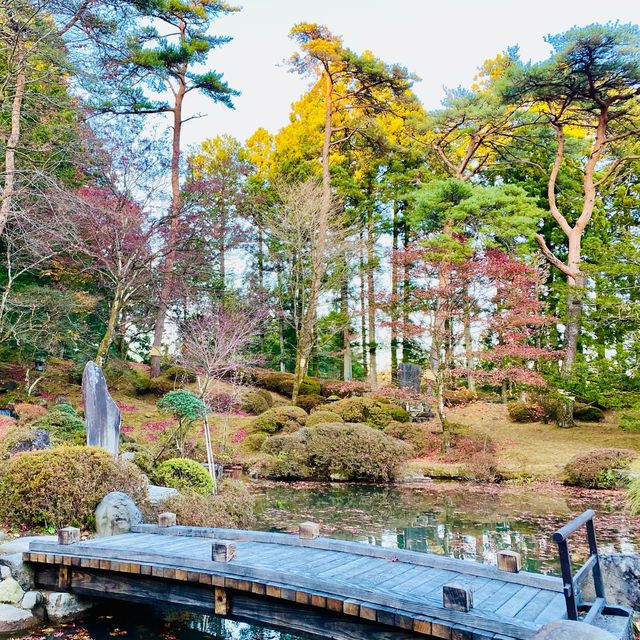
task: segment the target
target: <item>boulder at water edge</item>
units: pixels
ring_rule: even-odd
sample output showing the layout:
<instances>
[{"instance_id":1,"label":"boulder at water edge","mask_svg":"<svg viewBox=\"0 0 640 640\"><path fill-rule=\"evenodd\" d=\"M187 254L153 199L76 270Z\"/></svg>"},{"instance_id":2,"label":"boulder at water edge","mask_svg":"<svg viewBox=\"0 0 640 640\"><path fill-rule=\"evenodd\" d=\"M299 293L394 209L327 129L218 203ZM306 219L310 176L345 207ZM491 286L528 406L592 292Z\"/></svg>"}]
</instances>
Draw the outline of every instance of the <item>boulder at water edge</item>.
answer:
<instances>
[{"instance_id":1,"label":"boulder at water edge","mask_svg":"<svg viewBox=\"0 0 640 640\"><path fill-rule=\"evenodd\" d=\"M102 447L114 455L118 456L121 415L119 410L109 393L104 375L100 366L90 360L85 367L82 379L82 389L84 412L87 431L87 445Z\"/></svg>"},{"instance_id":2,"label":"boulder at water edge","mask_svg":"<svg viewBox=\"0 0 640 640\"><path fill-rule=\"evenodd\" d=\"M95 511L96 529L97 536L111 536L130 532L131 526L141 524L143 520L142 514L130 497L124 493L120 492L111 492L105 496L99 504Z\"/></svg>"},{"instance_id":3,"label":"boulder at water edge","mask_svg":"<svg viewBox=\"0 0 640 640\"><path fill-rule=\"evenodd\" d=\"M63 592L45 592L46 611L49 619L56 623L67 621L76 617L94 606L94 603L90 600L67 593Z\"/></svg>"},{"instance_id":4,"label":"boulder at water edge","mask_svg":"<svg viewBox=\"0 0 640 640\"><path fill-rule=\"evenodd\" d=\"M37 625L39 621L30 611L7 604L0 604L0 634L5 634L22 631Z\"/></svg>"},{"instance_id":5,"label":"boulder at water edge","mask_svg":"<svg viewBox=\"0 0 640 640\"><path fill-rule=\"evenodd\" d=\"M19 604L24 595L24 591L18 582L14 578L10 577L0 581L0 603L11 604Z\"/></svg>"},{"instance_id":6,"label":"boulder at water edge","mask_svg":"<svg viewBox=\"0 0 640 640\"><path fill-rule=\"evenodd\" d=\"M579 622L567 620L558 620L547 624L541 628L532 640L616 640L616 638L605 630Z\"/></svg>"},{"instance_id":7,"label":"boulder at water edge","mask_svg":"<svg viewBox=\"0 0 640 640\"><path fill-rule=\"evenodd\" d=\"M640 613L640 554L610 554L600 556L600 560L606 595L608 602L614 602L619 605L629 607ZM588 601L595 598L592 580L588 580L583 587L583 597Z\"/></svg>"}]
</instances>

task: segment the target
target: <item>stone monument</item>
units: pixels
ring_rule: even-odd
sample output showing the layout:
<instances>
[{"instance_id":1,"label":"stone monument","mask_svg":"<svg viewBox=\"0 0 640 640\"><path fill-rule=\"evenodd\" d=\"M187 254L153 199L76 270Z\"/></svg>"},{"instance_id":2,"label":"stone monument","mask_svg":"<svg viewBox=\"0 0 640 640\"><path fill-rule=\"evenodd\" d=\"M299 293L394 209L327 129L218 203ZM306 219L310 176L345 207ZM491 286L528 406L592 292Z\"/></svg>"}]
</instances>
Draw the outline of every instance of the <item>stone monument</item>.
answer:
<instances>
[{"instance_id":1,"label":"stone monument","mask_svg":"<svg viewBox=\"0 0 640 640\"><path fill-rule=\"evenodd\" d=\"M421 370L419 365L407 363L401 363L398 368L398 384L401 389L407 389L417 394L420 392Z\"/></svg>"},{"instance_id":2,"label":"stone monument","mask_svg":"<svg viewBox=\"0 0 640 640\"><path fill-rule=\"evenodd\" d=\"M90 360L85 367L82 379L82 392L87 435L87 445L102 447L114 455L118 456L121 418L120 411L108 391L105 378L100 366Z\"/></svg>"}]
</instances>

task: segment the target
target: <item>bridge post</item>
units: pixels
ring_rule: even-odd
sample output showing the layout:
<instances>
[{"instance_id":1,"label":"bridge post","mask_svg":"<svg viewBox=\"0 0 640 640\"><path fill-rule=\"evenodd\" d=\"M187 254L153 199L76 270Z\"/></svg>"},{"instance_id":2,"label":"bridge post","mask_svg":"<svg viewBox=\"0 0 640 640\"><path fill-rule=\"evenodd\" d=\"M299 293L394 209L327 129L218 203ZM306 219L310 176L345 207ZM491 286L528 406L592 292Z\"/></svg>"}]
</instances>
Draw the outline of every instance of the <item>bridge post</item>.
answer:
<instances>
[{"instance_id":1,"label":"bridge post","mask_svg":"<svg viewBox=\"0 0 640 640\"><path fill-rule=\"evenodd\" d=\"M497 566L499 570L512 573L519 573L522 567L521 556L519 553L508 550L502 550L497 553Z\"/></svg>"},{"instance_id":2,"label":"bridge post","mask_svg":"<svg viewBox=\"0 0 640 640\"><path fill-rule=\"evenodd\" d=\"M158 527L165 527L176 526L177 522L176 514L171 512L163 512L158 515Z\"/></svg>"},{"instance_id":3,"label":"bridge post","mask_svg":"<svg viewBox=\"0 0 640 640\"><path fill-rule=\"evenodd\" d=\"M221 587L215 587L214 592L214 612L216 615L225 616L229 615L230 605L227 590Z\"/></svg>"},{"instance_id":4,"label":"bridge post","mask_svg":"<svg viewBox=\"0 0 640 640\"><path fill-rule=\"evenodd\" d=\"M302 539L314 539L320 536L320 528L318 524L313 522L304 522L299 524L299 537Z\"/></svg>"},{"instance_id":5,"label":"bridge post","mask_svg":"<svg viewBox=\"0 0 640 640\"><path fill-rule=\"evenodd\" d=\"M57 530L58 544L63 545L67 545L76 543L80 541L80 529L75 527L67 527Z\"/></svg>"}]
</instances>

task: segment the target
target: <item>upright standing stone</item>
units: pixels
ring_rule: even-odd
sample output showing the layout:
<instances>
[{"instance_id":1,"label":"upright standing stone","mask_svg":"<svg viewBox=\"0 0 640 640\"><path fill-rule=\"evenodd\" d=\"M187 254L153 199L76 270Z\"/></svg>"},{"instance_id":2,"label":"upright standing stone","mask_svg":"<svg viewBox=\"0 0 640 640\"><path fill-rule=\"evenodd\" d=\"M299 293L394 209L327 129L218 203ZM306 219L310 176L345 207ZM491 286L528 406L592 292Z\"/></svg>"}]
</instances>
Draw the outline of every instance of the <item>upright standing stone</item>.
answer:
<instances>
[{"instance_id":1,"label":"upright standing stone","mask_svg":"<svg viewBox=\"0 0 640 640\"><path fill-rule=\"evenodd\" d=\"M420 392L421 369L419 365L407 363L401 363L398 368L398 383L401 388L408 389L416 393Z\"/></svg>"},{"instance_id":2,"label":"upright standing stone","mask_svg":"<svg viewBox=\"0 0 640 640\"><path fill-rule=\"evenodd\" d=\"M82 381L82 389L85 419L87 430L87 445L102 447L114 455L118 456L121 415L119 410L109 393L104 375L100 366L91 361L85 365Z\"/></svg>"}]
</instances>

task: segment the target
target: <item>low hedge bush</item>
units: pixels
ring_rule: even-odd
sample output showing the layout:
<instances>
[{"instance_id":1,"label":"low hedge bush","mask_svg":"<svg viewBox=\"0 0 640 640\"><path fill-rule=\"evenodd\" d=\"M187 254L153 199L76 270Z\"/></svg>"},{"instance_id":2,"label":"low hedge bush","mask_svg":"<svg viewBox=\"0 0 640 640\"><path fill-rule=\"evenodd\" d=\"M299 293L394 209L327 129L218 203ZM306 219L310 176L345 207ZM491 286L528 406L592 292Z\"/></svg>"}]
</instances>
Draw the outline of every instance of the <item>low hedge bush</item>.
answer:
<instances>
[{"instance_id":1,"label":"low hedge bush","mask_svg":"<svg viewBox=\"0 0 640 640\"><path fill-rule=\"evenodd\" d=\"M284 477L313 477L319 479L339 479L353 481L388 481L394 478L401 463L413 454L413 448L407 444L383 433L364 424L336 423L303 428L295 434L278 436L267 439L262 449L273 457L273 462L268 471L271 475L284 475Z\"/></svg>"},{"instance_id":2,"label":"low hedge bush","mask_svg":"<svg viewBox=\"0 0 640 640\"><path fill-rule=\"evenodd\" d=\"M42 406L29 403L16 403L14 407L14 411L17 416L19 422L23 424L29 423L47 414L47 409Z\"/></svg>"},{"instance_id":3,"label":"low hedge bush","mask_svg":"<svg viewBox=\"0 0 640 640\"><path fill-rule=\"evenodd\" d=\"M602 422L605 418L604 412L599 408L588 404L576 403L574 410L574 419L578 421L587 422Z\"/></svg>"},{"instance_id":4,"label":"low hedge bush","mask_svg":"<svg viewBox=\"0 0 640 640\"><path fill-rule=\"evenodd\" d=\"M175 386L174 382L162 376L156 378L152 378L148 375L139 371L132 370L130 376L135 393L139 395L152 395L161 396L173 390Z\"/></svg>"},{"instance_id":5,"label":"low hedge bush","mask_svg":"<svg viewBox=\"0 0 640 640\"><path fill-rule=\"evenodd\" d=\"M173 365L165 370L163 374L165 378L174 382L188 383L192 383L196 382L196 375L193 370L177 365Z\"/></svg>"},{"instance_id":6,"label":"low hedge bush","mask_svg":"<svg viewBox=\"0 0 640 640\"><path fill-rule=\"evenodd\" d=\"M49 432L52 444L66 444L81 445L86 443L86 436L85 425L82 419L75 414L59 409L56 407L40 418L31 423L32 429L42 429Z\"/></svg>"},{"instance_id":7,"label":"low hedge bush","mask_svg":"<svg viewBox=\"0 0 640 640\"><path fill-rule=\"evenodd\" d=\"M269 437L267 433L263 432L254 432L256 433L251 433L245 436L240 446L241 450L253 453L257 452L261 450L264 443L267 439Z\"/></svg>"},{"instance_id":8,"label":"low hedge bush","mask_svg":"<svg viewBox=\"0 0 640 640\"><path fill-rule=\"evenodd\" d=\"M635 411L631 412L626 412L621 414L619 418L619 427L625 431L634 432L640 432L640 411Z\"/></svg>"},{"instance_id":9,"label":"low hedge bush","mask_svg":"<svg viewBox=\"0 0 640 640\"><path fill-rule=\"evenodd\" d=\"M463 388L451 390L446 390L444 393L445 404L450 407L466 405L477 400L478 398L478 394L463 387Z\"/></svg>"},{"instance_id":10,"label":"low hedge bush","mask_svg":"<svg viewBox=\"0 0 640 640\"><path fill-rule=\"evenodd\" d=\"M296 402L296 406L303 408L306 412L310 412L317 407L325 403L326 399L322 396L318 394L309 394L305 395L299 395Z\"/></svg>"},{"instance_id":11,"label":"low hedge bush","mask_svg":"<svg viewBox=\"0 0 640 640\"><path fill-rule=\"evenodd\" d=\"M621 485L621 476L620 471L627 469L631 463L638 455L635 451L624 449L603 448L580 453L574 456L564 467L566 485L598 489L614 488Z\"/></svg>"},{"instance_id":12,"label":"low hedge bush","mask_svg":"<svg viewBox=\"0 0 640 640\"><path fill-rule=\"evenodd\" d=\"M512 401L507 404L507 411L512 422L525 423L537 422L543 419L544 413L543 409L537 404L527 403L520 401Z\"/></svg>"},{"instance_id":13,"label":"low hedge bush","mask_svg":"<svg viewBox=\"0 0 640 640\"><path fill-rule=\"evenodd\" d=\"M392 404L387 401L383 402L370 397L350 397L333 402L330 406L330 410L338 414L346 422L361 423L365 423L377 428L383 428L393 421L406 422L410 419L408 412L401 407Z\"/></svg>"},{"instance_id":14,"label":"low hedge bush","mask_svg":"<svg viewBox=\"0 0 640 640\"><path fill-rule=\"evenodd\" d=\"M256 390L251 390L245 393L240 402L240 407L242 411L256 416L261 414L270 409L273 403L269 404L264 395Z\"/></svg>"},{"instance_id":15,"label":"low hedge bush","mask_svg":"<svg viewBox=\"0 0 640 640\"><path fill-rule=\"evenodd\" d=\"M204 495L197 493L181 494L167 498L159 506L159 511L169 511L175 513L178 525L193 526L231 528L248 528L254 523L254 499L242 482L226 480L220 484L220 493L213 495Z\"/></svg>"},{"instance_id":16,"label":"low hedge bush","mask_svg":"<svg viewBox=\"0 0 640 640\"><path fill-rule=\"evenodd\" d=\"M383 430L387 435L407 443L412 446L417 456L423 455L437 447L437 442L434 447L434 439L428 430L422 424L393 421L388 424Z\"/></svg>"},{"instance_id":17,"label":"low hedge bush","mask_svg":"<svg viewBox=\"0 0 640 640\"><path fill-rule=\"evenodd\" d=\"M213 481L210 475L203 465L194 460L186 458L172 458L163 462L155 469L154 478L156 484L174 488L182 492L192 492L200 493L204 495L211 494L213 490Z\"/></svg>"},{"instance_id":18,"label":"low hedge bush","mask_svg":"<svg viewBox=\"0 0 640 640\"><path fill-rule=\"evenodd\" d=\"M102 498L111 491L121 491L127 493L136 503L142 503L146 498L146 479L134 464L118 460L102 449L93 447L63 446L51 449L18 454L0 465L0 519L12 527L23 529L74 526L89 528L94 525L94 510Z\"/></svg>"},{"instance_id":19,"label":"low hedge bush","mask_svg":"<svg viewBox=\"0 0 640 640\"><path fill-rule=\"evenodd\" d=\"M288 405L271 408L257 417L250 423L249 427L252 432L276 433L282 431L290 432L295 431L305 424L307 418L307 414L302 408Z\"/></svg>"},{"instance_id":20,"label":"low hedge bush","mask_svg":"<svg viewBox=\"0 0 640 640\"><path fill-rule=\"evenodd\" d=\"M338 423L343 422L341 416L334 412L330 410L326 409L317 410L310 414L306 420L306 426L310 426L309 427L324 423Z\"/></svg>"}]
</instances>

